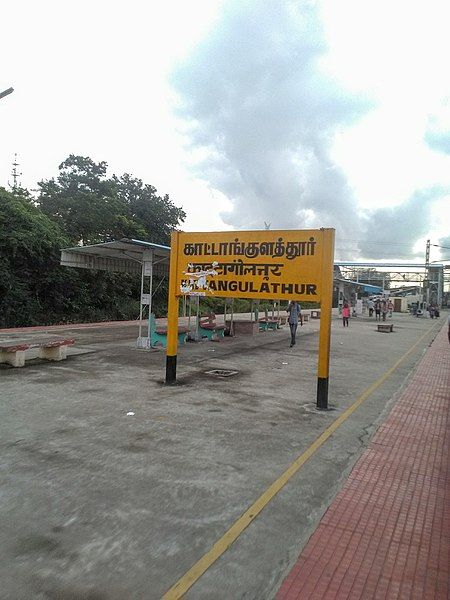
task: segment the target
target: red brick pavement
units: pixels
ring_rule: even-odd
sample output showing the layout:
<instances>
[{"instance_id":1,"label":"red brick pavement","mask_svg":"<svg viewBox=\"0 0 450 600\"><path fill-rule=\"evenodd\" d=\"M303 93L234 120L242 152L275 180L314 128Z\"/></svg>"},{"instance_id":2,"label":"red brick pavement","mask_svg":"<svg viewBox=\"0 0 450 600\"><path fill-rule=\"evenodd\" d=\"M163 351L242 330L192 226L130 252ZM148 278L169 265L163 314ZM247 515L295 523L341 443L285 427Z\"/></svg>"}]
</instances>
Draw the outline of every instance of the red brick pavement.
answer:
<instances>
[{"instance_id":1,"label":"red brick pavement","mask_svg":"<svg viewBox=\"0 0 450 600\"><path fill-rule=\"evenodd\" d=\"M450 348L446 325L440 332L422 359L409 382L385 421L379 428L370 445L355 466L346 484L326 513L279 590L276 600L335 599L392 599L443 600L450 597Z\"/></svg>"}]
</instances>

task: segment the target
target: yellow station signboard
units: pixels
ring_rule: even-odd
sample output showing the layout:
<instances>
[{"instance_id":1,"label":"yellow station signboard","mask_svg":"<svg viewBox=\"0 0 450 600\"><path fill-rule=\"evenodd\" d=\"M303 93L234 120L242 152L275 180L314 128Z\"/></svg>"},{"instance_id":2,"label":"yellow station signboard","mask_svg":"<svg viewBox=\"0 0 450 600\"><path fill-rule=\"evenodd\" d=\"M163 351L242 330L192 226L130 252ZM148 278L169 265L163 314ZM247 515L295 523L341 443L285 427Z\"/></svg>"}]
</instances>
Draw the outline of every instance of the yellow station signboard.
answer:
<instances>
[{"instance_id":1,"label":"yellow station signboard","mask_svg":"<svg viewBox=\"0 0 450 600\"><path fill-rule=\"evenodd\" d=\"M319 302L321 306L321 319L319 336L317 408L327 409L332 302L334 247L334 229L319 229L315 230L272 230L195 233L172 232L169 289L168 326L166 366L166 383L176 383L179 297L187 295L252 298L263 299L281 299Z\"/></svg>"},{"instance_id":2,"label":"yellow station signboard","mask_svg":"<svg viewBox=\"0 0 450 600\"><path fill-rule=\"evenodd\" d=\"M177 261L175 295L213 296L267 299L294 299L320 302L324 293L323 282L332 273L333 261L334 229L319 229L317 230L274 230L204 233L174 233L177 237L177 255L170 258Z\"/></svg>"}]
</instances>

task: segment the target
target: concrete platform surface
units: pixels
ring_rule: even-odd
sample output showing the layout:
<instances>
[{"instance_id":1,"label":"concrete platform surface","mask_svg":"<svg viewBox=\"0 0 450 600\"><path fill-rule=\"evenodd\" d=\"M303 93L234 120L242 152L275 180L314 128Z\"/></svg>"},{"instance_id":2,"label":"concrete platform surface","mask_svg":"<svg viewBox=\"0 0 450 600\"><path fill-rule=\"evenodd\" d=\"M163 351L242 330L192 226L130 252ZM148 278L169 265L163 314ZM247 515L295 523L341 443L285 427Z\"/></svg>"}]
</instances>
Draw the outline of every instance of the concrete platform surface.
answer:
<instances>
[{"instance_id":1,"label":"concrete platform surface","mask_svg":"<svg viewBox=\"0 0 450 600\"><path fill-rule=\"evenodd\" d=\"M298 330L297 345L289 349L289 329L181 346L178 357L178 386L164 386L165 351L136 349L137 326L132 324L63 328L57 334L75 336L77 353L59 364L33 360L20 369L0 365L0 445L1 449L0 542L0 600L135 600L160 598L179 581L186 583L185 574L223 537L240 517L301 456L309 456L227 549L188 585L183 597L190 599L273 599L295 561L387 413L395 403L420 358L445 321L414 318L409 315L393 315L394 333L377 333L374 319L352 318L347 329L337 317L333 320L329 412L316 412L315 403L319 320L311 320ZM238 371L225 379L205 372L216 369ZM311 450L311 445L328 430L326 441ZM359 399L357 409L347 411Z\"/></svg>"}]
</instances>

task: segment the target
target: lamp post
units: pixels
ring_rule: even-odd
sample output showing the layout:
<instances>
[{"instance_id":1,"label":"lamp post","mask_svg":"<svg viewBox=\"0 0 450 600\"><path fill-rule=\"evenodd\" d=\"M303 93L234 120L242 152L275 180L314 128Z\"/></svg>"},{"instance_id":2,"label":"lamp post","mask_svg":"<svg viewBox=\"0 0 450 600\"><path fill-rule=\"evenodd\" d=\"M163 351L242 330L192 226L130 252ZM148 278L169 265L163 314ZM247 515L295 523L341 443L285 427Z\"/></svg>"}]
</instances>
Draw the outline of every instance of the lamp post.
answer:
<instances>
[{"instance_id":1,"label":"lamp post","mask_svg":"<svg viewBox=\"0 0 450 600\"><path fill-rule=\"evenodd\" d=\"M11 87L1 92L0 93L0 99L12 93L15 90Z\"/></svg>"}]
</instances>

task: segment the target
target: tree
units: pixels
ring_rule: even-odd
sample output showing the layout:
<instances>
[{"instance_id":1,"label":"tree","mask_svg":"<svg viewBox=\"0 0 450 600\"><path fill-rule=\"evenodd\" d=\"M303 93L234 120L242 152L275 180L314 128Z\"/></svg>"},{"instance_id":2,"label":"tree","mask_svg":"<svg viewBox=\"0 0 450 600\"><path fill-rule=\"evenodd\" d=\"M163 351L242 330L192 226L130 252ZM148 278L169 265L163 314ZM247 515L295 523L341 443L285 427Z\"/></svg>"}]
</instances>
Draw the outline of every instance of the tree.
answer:
<instances>
[{"instance_id":1,"label":"tree","mask_svg":"<svg viewBox=\"0 0 450 600\"><path fill-rule=\"evenodd\" d=\"M67 244L68 240L56 224L33 205L29 198L20 197L0 187L0 322L2 326L17 326L42 322L56 300L54 292L58 285L55 270L59 262L59 249Z\"/></svg>"},{"instance_id":2,"label":"tree","mask_svg":"<svg viewBox=\"0 0 450 600\"><path fill-rule=\"evenodd\" d=\"M170 231L186 218L184 211L173 204L167 195L160 197L155 188L128 174L107 179L105 162L95 163L91 158L71 155L60 165L58 178L41 181L39 197L35 201L26 189L15 188L11 193L0 187L0 326L8 327L69 322L82 322L136 318L139 313L140 276L60 267L60 249L77 244L91 244L129 237L165 244L169 242ZM161 285L153 303L154 310L159 314L165 313L167 289Z\"/></svg>"},{"instance_id":3,"label":"tree","mask_svg":"<svg viewBox=\"0 0 450 600\"><path fill-rule=\"evenodd\" d=\"M114 175L112 179L115 185L118 197L123 204L128 222L134 222L139 229L138 235L142 235L141 239L161 244L168 244L170 240L170 232L178 227L180 223L187 217L182 209L175 206L170 200L167 194L162 197L157 195L157 191L155 187L144 183L139 179L125 173L120 178Z\"/></svg>"},{"instance_id":4,"label":"tree","mask_svg":"<svg viewBox=\"0 0 450 600\"><path fill-rule=\"evenodd\" d=\"M70 155L59 167L60 173L57 178L39 182L40 194L36 202L46 214L57 222L68 234L74 244L91 244L129 237L164 244L169 243L170 231L176 228L185 218L185 212L171 202L168 195L158 196L155 188L128 174L118 177L114 175L109 180L106 176L107 162L96 163L88 157Z\"/></svg>"},{"instance_id":5,"label":"tree","mask_svg":"<svg viewBox=\"0 0 450 600\"><path fill-rule=\"evenodd\" d=\"M21 197L0 188L0 327L13 327L59 323L111 320L136 318L139 310L139 278L131 275L88 271L60 266L60 249L69 246L69 239L55 222L46 215L27 197Z\"/></svg>"},{"instance_id":6,"label":"tree","mask_svg":"<svg viewBox=\"0 0 450 600\"><path fill-rule=\"evenodd\" d=\"M40 193L37 202L43 212L57 222L67 233L73 243L91 244L108 241L114 238L114 230L117 216L120 212L120 203L117 199L113 183L105 177L107 166L105 162L95 163L91 158L71 155L59 166L60 173L57 178L39 182Z\"/></svg>"}]
</instances>

